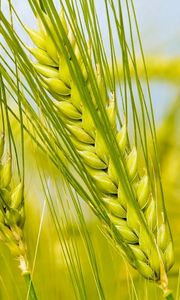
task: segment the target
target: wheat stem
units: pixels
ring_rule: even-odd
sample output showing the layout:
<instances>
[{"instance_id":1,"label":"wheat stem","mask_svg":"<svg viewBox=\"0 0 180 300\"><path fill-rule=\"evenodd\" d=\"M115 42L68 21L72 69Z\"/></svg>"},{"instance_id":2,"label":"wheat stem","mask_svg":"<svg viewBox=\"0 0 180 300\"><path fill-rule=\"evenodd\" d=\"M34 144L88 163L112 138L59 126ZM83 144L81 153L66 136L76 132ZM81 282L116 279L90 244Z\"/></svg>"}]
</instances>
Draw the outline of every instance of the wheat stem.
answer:
<instances>
[{"instance_id":1,"label":"wheat stem","mask_svg":"<svg viewBox=\"0 0 180 300\"><path fill-rule=\"evenodd\" d=\"M168 278L166 272L164 272L161 277L161 281L159 283L159 285L158 285L161 290L162 290L163 294L163 298L166 299L170 300L174 300L174 298L172 292L168 287Z\"/></svg>"},{"instance_id":2,"label":"wheat stem","mask_svg":"<svg viewBox=\"0 0 180 300\"><path fill-rule=\"evenodd\" d=\"M28 288L27 293L26 300L37 300L37 298L34 286L31 275L31 273L28 266L28 261L26 255L22 255L18 257L19 263L19 267L21 271L21 273L25 280Z\"/></svg>"},{"instance_id":3,"label":"wheat stem","mask_svg":"<svg viewBox=\"0 0 180 300\"><path fill-rule=\"evenodd\" d=\"M163 294L164 298L164 299L169 300L174 300L173 294L171 290L168 290L164 291L164 296Z\"/></svg>"},{"instance_id":4,"label":"wheat stem","mask_svg":"<svg viewBox=\"0 0 180 300\"><path fill-rule=\"evenodd\" d=\"M165 296L165 299L170 300L174 300L173 294L171 292L169 295Z\"/></svg>"},{"instance_id":5,"label":"wheat stem","mask_svg":"<svg viewBox=\"0 0 180 300\"><path fill-rule=\"evenodd\" d=\"M23 276L26 282L28 288L28 292L26 300L37 300L37 298L34 286L32 280L30 272L29 273L25 273Z\"/></svg>"}]
</instances>

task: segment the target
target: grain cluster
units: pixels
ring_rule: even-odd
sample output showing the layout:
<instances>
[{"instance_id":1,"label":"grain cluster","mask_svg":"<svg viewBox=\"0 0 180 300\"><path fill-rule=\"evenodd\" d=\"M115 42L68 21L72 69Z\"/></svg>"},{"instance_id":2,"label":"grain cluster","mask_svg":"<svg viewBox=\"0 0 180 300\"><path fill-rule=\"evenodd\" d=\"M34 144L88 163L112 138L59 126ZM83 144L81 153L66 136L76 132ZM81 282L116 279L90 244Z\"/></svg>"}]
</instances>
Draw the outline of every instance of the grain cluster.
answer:
<instances>
[{"instance_id":1,"label":"grain cluster","mask_svg":"<svg viewBox=\"0 0 180 300\"><path fill-rule=\"evenodd\" d=\"M165 223L157 224L157 209L150 182L146 169L143 176L139 174L137 165L138 159L138 153L136 147L130 147L127 127L125 122L120 129L117 129L115 103L112 95L107 102L105 98L103 104L110 122L112 130L116 138L120 154L119 158L123 164L136 201L136 211L128 199L119 176L113 163L110 158L109 151L100 132L97 130L92 118L90 111L81 97L78 89L71 75L67 61L64 55L57 50L56 46L48 32L40 22L39 31L27 29L29 34L36 47L28 48L37 61L33 66L43 79L46 89L51 93L58 114L65 124L72 142L79 154L83 163L95 186L101 194L101 202L107 214L110 221L115 227L126 245L133 255L135 261L127 257L130 262L144 277L150 280L160 281L163 267L166 273L173 265L173 249L171 239ZM75 39L71 30L68 26L62 12L60 18L62 24L76 56L83 76L85 85L90 86L91 84L88 78L88 74ZM97 83L101 92L103 92L103 83L98 65L96 65L95 70ZM46 14L45 17L52 35L57 38L56 34L49 18ZM72 58L69 58L71 64L73 64ZM129 253L123 253L127 256ZM97 111L100 109L96 106Z\"/></svg>"}]
</instances>

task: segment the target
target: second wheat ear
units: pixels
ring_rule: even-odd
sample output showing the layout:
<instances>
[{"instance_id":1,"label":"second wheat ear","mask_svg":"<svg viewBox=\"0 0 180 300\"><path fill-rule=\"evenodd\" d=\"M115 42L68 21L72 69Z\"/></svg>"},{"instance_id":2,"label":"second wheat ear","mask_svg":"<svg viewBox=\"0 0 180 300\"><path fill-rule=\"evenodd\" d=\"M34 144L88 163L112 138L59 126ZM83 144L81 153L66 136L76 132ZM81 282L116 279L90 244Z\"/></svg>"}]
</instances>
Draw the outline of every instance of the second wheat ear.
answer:
<instances>
[{"instance_id":1,"label":"second wheat ear","mask_svg":"<svg viewBox=\"0 0 180 300\"><path fill-rule=\"evenodd\" d=\"M24 190L23 183L20 181L14 188L12 182L12 159L9 155L8 158L5 149L5 145L4 134L1 134L0 139L0 239L9 249L12 256L19 264L19 268L23 277L25 278L29 291L29 295L31 300L37 300L31 277L31 275L28 264L26 244L24 240L24 231L23 233L25 219L24 198Z\"/></svg>"},{"instance_id":2,"label":"second wheat ear","mask_svg":"<svg viewBox=\"0 0 180 300\"><path fill-rule=\"evenodd\" d=\"M167 273L172 267L174 260L172 240L169 233L169 229L166 222L157 225L156 203L146 170L143 177L139 175L137 166L138 156L136 147L130 148L128 141L128 133L126 124L123 124L120 130L117 129L115 104L113 97L108 101L104 99L103 104L110 122L112 130L116 138L120 154L119 158L127 174L128 179L128 183L132 190L136 202L134 206L126 194L123 184L110 157L108 149L100 132L97 130L90 112L82 98L75 83L72 78L67 59L57 48L52 38L53 34L56 40L56 33L49 17L44 14L46 22L46 26L38 19L40 26L38 32L28 29L29 34L36 47L29 49L31 53L37 60L34 66L38 73L42 76L46 89L52 94L59 118L62 118L65 124L72 142L79 154L87 172L101 195L100 200L104 207L109 219L109 223L106 228L111 235L111 223L129 251L124 254L133 267L143 276L147 279L158 283L163 290L165 298L170 299L171 293L168 289L168 284ZM60 13L60 23L64 30L68 38L75 55L79 63L85 85L91 84L88 80L88 74L75 39L64 18L63 12ZM96 64L96 76L97 84L102 94L104 88L99 68ZM113 236L114 237L121 248L121 242Z\"/></svg>"},{"instance_id":3,"label":"second wheat ear","mask_svg":"<svg viewBox=\"0 0 180 300\"><path fill-rule=\"evenodd\" d=\"M22 182L19 182L18 185L13 188L11 187L12 171L12 160L10 156L6 157L7 156L4 149L4 135L1 135L0 146L0 198L1 196L0 205L0 224L1 240L6 244L9 249L11 253L19 262L19 266L22 272L26 272L28 268L26 258L26 249L23 236L23 230L25 218L24 213L24 207L23 186Z\"/></svg>"}]
</instances>

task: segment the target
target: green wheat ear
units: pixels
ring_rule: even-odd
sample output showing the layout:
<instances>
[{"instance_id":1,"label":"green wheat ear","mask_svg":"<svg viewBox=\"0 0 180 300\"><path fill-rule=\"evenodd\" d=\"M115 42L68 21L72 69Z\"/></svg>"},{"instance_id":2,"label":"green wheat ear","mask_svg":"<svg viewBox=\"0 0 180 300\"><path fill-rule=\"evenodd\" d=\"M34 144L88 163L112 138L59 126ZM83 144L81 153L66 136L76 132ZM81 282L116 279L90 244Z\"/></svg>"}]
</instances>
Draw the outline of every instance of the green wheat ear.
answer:
<instances>
[{"instance_id":1,"label":"green wheat ear","mask_svg":"<svg viewBox=\"0 0 180 300\"><path fill-rule=\"evenodd\" d=\"M109 231L112 223L120 235L130 252L124 253L132 265L146 278L159 283L167 290L167 279L166 274L172 266L174 260L172 243L169 232L164 223L158 226L156 212L156 206L147 172L141 177L137 169L138 153L136 147L130 148L128 142L128 133L126 124L124 123L120 130L117 130L115 105L113 97L108 101L104 100L104 105L113 131L116 137L120 155L123 164L126 171L135 196L136 202L139 212L135 213L133 208L130 204L124 191L123 185L110 158L109 152L100 133L96 128L90 113L79 93L76 85L71 76L67 61L63 54L59 52L45 28L41 23L38 33L28 29L29 34L36 47L29 50L38 61L33 66L42 77L47 89L53 96L55 106L60 117L66 123L71 140L78 152L86 169L102 196L101 201L105 209L110 221L109 226ZM84 79L84 84L89 85L88 77L79 49L61 11L60 19L80 66ZM103 93L103 89L102 79L97 64L96 75L97 83L101 92ZM45 16L50 30L53 26L50 20L47 15ZM50 33L56 38L56 34L53 28ZM145 231L142 220L147 228Z\"/></svg>"},{"instance_id":2,"label":"green wheat ear","mask_svg":"<svg viewBox=\"0 0 180 300\"><path fill-rule=\"evenodd\" d=\"M5 156L5 148L4 135L1 135L0 140L0 198L0 239L6 244L14 258L18 260L20 264L19 266L22 272L27 272L28 270L27 262L26 257L26 247L24 241L23 234L23 230L25 218L24 212L24 208L23 185L21 181L13 188L11 184L12 176L12 160L10 156L7 159Z\"/></svg>"},{"instance_id":3,"label":"green wheat ear","mask_svg":"<svg viewBox=\"0 0 180 300\"><path fill-rule=\"evenodd\" d=\"M30 271L28 265L26 243L25 245L23 229L24 230L25 215L24 200L24 186L22 180L14 187L12 183L12 161L11 156L7 157L7 154L5 150L5 143L4 134L1 134L0 139L0 239L9 249L14 259L18 261L21 272L27 283L28 287L29 299L35 300L37 299L36 295L32 281Z\"/></svg>"}]
</instances>

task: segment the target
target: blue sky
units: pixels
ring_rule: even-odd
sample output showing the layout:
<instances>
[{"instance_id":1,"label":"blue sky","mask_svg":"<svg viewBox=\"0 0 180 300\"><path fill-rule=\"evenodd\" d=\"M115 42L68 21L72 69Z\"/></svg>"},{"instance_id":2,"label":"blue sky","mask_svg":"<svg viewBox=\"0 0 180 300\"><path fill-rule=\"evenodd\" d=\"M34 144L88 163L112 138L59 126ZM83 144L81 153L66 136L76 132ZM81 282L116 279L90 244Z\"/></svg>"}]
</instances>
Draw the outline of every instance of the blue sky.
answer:
<instances>
[{"instance_id":1,"label":"blue sky","mask_svg":"<svg viewBox=\"0 0 180 300\"><path fill-rule=\"evenodd\" d=\"M161 0L134 0L139 26L141 32L143 43L144 48L146 52L150 53L155 52L157 53L158 51L162 53L174 55L179 55L180 53L180 0L173 0L169 1ZM27 0L12 0L12 2L22 18L25 23L30 26L34 26L34 20L31 12L27 4ZM96 3L99 14L101 21L102 27L106 21L104 16L103 5L102 6L103 0L97 0ZM2 6L4 11L7 11L8 1L2 1ZM125 5L125 0L121 0L122 4ZM58 3L58 0L54 1ZM116 3L116 0L113 2Z\"/></svg>"},{"instance_id":2,"label":"blue sky","mask_svg":"<svg viewBox=\"0 0 180 300\"><path fill-rule=\"evenodd\" d=\"M139 27L141 34L143 46L145 54L154 54L152 53L174 56L180 56L180 0L173 0L169 1L161 0L134 0ZM157 119L161 119L167 106L167 104L172 98L175 92L174 88L154 83L151 88ZM17 10L23 21L27 26L32 27L36 26L31 10L27 4L27 0L11 0ZM97 0L96 3L98 13L100 17L100 22L103 28L105 28L105 21L106 23L105 12L103 9L103 0ZM2 1L3 12L7 13L8 1ZM107 33L105 29L103 32L103 36L107 43L108 43ZM23 33L21 27L17 25L17 30L22 37ZM125 5L125 0L122 0L122 5ZM58 3L58 0L54 1ZM27 38L25 37L25 43ZM116 0L113 2L116 3Z\"/></svg>"}]
</instances>

